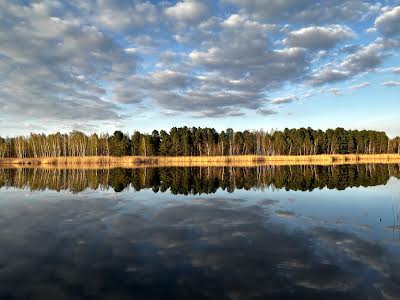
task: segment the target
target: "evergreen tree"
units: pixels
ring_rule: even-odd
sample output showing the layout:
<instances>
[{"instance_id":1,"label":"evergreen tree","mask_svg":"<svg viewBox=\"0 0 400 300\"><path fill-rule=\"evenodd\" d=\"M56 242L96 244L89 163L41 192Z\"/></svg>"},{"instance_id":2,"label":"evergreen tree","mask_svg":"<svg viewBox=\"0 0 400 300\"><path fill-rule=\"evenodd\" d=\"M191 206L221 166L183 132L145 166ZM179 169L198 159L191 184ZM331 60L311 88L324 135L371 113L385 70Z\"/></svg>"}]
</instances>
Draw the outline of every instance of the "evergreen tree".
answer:
<instances>
[{"instance_id":1,"label":"evergreen tree","mask_svg":"<svg viewBox=\"0 0 400 300\"><path fill-rule=\"evenodd\" d=\"M282 131L274 131L270 132L245 130L236 132L230 128L219 133L212 128L183 127L179 128L173 127L170 132L154 130L151 134L134 131L131 137L117 130L112 136L92 134L88 136L76 130L68 134L57 133L48 135L42 134L32 134L28 136L18 136L10 138L0 138L0 158L9 157L16 157L20 158L31 157L84 156L122 156L127 155L142 156L179 156L246 155L303 155L326 154L365 154L400 153L400 138L389 139L385 132L368 130L347 130L343 128L329 129L325 131L310 128L290 129L286 128Z\"/></svg>"},{"instance_id":2,"label":"evergreen tree","mask_svg":"<svg viewBox=\"0 0 400 300\"><path fill-rule=\"evenodd\" d=\"M113 135L109 138L109 142L110 154L112 156L125 156L130 154L130 140L128 136L124 134L120 131L115 131Z\"/></svg>"}]
</instances>

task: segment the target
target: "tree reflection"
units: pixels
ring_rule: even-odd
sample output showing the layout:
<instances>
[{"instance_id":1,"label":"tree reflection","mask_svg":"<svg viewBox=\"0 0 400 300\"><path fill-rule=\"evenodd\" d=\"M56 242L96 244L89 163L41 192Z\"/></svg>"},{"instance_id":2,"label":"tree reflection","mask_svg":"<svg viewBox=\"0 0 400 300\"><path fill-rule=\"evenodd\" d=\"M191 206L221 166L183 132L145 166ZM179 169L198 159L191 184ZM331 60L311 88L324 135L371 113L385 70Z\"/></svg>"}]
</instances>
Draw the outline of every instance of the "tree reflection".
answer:
<instances>
[{"instance_id":1,"label":"tree reflection","mask_svg":"<svg viewBox=\"0 0 400 300\"><path fill-rule=\"evenodd\" d=\"M144 189L152 189L155 193L169 191L173 194L205 194L214 193L220 188L230 193L238 189L280 189L306 191L325 188L342 190L349 187L385 185L391 176L400 178L400 164L386 165L377 164L371 165L364 165L306 166L282 166L234 167L180 167L158 168L124 169L104 169L98 170L76 169L26 169L22 168L10 169L0 169L0 187L28 188L32 190L43 190L47 189L59 191L64 190L79 192L89 188L93 190L113 188L118 193L130 187L136 191Z\"/></svg>"}]
</instances>

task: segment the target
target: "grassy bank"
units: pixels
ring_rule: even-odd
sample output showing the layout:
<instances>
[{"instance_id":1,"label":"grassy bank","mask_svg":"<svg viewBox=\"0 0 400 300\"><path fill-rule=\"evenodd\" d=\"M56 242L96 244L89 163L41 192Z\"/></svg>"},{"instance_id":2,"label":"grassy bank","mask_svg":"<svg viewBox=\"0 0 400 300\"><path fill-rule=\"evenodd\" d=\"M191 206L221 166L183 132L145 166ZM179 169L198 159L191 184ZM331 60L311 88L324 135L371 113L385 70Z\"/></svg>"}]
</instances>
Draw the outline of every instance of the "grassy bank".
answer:
<instances>
[{"instance_id":1,"label":"grassy bank","mask_svg":"<svg viewBox=\"0 0 400 300\"><path fill-rule=\"evenodd\" d=\"M99 166L103 167L108 166L121 166L125 167L146 166L224 166L228 165L236 166L273 165L290 165L313 164L319 165L342 164L367 163L400 163L400 154L377 154L373 155L365 154L353 154L343 155L338 154L334 155L316 155L294 156L257 156L253 155L243 156L196 156L188 157L184 156L172 157L162 157L128 156L122 157L100 156L76 157L14 158L4 158L0 159L0 165L5 166L9 165L20 166Z\"/></svg>"}]
</instances>

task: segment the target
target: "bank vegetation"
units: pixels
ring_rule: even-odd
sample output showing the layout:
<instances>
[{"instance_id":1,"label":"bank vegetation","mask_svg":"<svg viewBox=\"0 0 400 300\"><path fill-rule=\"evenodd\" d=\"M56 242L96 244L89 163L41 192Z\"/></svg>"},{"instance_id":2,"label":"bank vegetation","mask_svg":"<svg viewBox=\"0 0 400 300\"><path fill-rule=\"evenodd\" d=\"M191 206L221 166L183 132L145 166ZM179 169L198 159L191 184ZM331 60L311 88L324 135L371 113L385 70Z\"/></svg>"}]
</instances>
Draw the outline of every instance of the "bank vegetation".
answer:
<instances>
[{"instance_id":1,"label":"bank vegetation","mask_svg":"<svg viewBox=\"0 0 400 300\"><path fill-rule=\"evenodd\" d=\"M361 162L379 162L400 161L400 137L390 139L385 132L369 130L346 130L342 128L330 129L325 131L308 128L262 131L234 131L230 129L219 132L212 128L202 128L174 127L168 132L154 130L150 135L135 130L131 135L117 130L113 135L103 134L95 134L87 135L78 131L74 131L68 134L61 133L49 134L32 134L28 136L0 137L0 164L56 164L60 165L77 164L150 164L170 165L179 164L213 164L240 163L245 164L257 162L262 163L306 163Z\"/></svg>"}]
</instances>

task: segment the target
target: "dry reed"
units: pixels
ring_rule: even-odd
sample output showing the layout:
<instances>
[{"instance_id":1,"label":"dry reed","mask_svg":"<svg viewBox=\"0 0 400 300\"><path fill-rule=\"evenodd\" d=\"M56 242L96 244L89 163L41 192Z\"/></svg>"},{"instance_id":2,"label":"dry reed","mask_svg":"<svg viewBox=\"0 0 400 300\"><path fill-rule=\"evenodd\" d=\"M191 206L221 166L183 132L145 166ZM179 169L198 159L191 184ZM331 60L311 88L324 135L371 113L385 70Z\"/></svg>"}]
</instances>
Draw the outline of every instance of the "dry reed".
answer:
<instances>
[{"instance_id":1,"label":"dry reed","mask_svg":"<svg viewBox=\"0 0 400 300\"><path fill-rule=\"evenodd\" d=\"M145 156L126 156L122 157L102 156L74 157L55 157L33 158L6 158L0 159L0 165L5 166L19 165L20 166L71 166L88 167L90 166L102 168L107 167L122 167L163 166L247 166L270 165L296 165L309 164L320 165L343 164L368 163L400 163L400 154L334 154L332 155L316 155L294 156L262 156L252 155L230 156L181 156L173 157L157 156L153 157Z\"/></svg>"}]
</instances>

